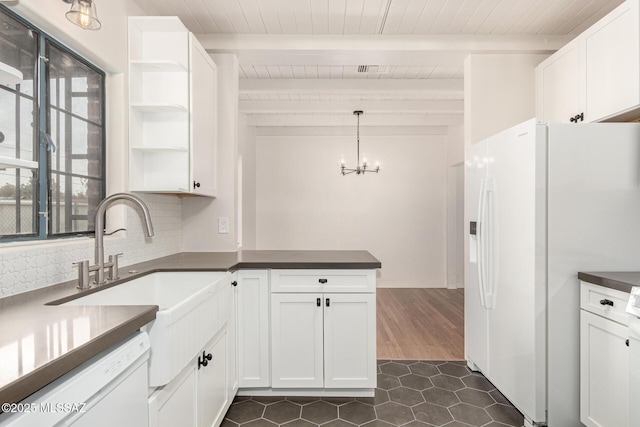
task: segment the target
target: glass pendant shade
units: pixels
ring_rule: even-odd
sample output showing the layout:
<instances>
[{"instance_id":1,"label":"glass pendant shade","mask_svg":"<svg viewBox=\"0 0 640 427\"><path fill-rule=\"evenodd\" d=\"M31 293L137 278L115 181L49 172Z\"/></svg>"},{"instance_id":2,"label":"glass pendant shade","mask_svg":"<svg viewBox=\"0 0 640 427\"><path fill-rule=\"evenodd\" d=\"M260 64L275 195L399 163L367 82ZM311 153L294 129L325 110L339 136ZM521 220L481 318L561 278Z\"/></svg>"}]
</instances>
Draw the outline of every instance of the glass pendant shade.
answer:
<instances>
[{"instance_id":1,"label":"glass pendant shade","mask_svg":"<svg viewBox=\"0 0 640 427\"><path fill-rule=\"evenodd\" d=\"M95 3L93 0L73 0L72 6L66 14L66 19L84 29L91 30L97 30L102 26L98 18Z\"/></svg>"}]
</instances>

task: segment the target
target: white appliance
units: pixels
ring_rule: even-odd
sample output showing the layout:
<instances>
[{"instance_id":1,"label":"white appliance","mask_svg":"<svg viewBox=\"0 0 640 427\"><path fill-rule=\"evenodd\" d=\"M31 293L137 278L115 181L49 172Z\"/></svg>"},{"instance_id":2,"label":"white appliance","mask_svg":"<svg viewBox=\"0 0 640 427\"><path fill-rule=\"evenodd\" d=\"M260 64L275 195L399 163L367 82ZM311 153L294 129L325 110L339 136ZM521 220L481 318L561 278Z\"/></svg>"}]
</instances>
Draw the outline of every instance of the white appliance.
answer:
<instances>
[{"instance_id":1,"label":"white appliance","mask_svg":"<svg viewBox=\"0 0 640 427\"><path fill-rule=\"evenodd\" d=\"M145 332L138 332L123 343L98 355L22 401L14 408L17 412L7 412L0 414L0 426L5 427L61 426L88 427L139 427L148 425L148 403L147 398L148 384L147 375L150 344L148 336Z\"/></svg>"},{"instance_id":2,"label":"white appliance","mask_svg":"<svg viewBox=\"0 0 640 427\"><path fill-rule=\"evenodd\" d=\"M629 338L628 342L629 348L629 401L634 403L630 405L629 412L629 420L640 421L640 405L636 404L640 401L640 287L633 287L630 296L626 312L636 317L629 319Z\"/></svg>"},{"instance_id":3,"label":"white appliance","mask_svg":"<svg viewBox=\"0 0 640 427\"><path fill-rule=\"evenodd\" d=\"M640 264L640 124L538 124L532 119L469 147L466 152L465 205L466 242L465 247L465 339L466 357L470 368L481 372L524 414L526 425L547 424L551 427L581 426L579 412L579 293L578 271L614 271L637 270Z\"/></svg>"}]
</instances>

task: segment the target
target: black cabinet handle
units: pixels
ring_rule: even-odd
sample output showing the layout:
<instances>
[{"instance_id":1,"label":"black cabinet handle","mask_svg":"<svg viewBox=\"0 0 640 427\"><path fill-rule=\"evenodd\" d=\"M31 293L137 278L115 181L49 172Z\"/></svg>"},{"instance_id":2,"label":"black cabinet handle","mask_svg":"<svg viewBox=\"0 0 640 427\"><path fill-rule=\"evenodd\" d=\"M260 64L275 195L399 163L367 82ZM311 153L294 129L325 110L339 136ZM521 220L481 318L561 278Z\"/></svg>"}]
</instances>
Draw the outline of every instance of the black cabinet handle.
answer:
<instances>
[{"instance_id":1,"label":"black cabinet handle","mask_svg":"<svg viewBox=\"0 0 640 427\"><path fill-rule=\"evenodd\" d=\"M570 122L574 123L578 123L578 121L584 121L584 114L583 112L579 114L570 118Z\"/></svg>"},{"instance_id":2,"label":"black cabinet handle","mask_svg":"<svg viewBox=\"0 0 640 427\"><path fill-rule=\"evenodd\" d=\"M316 303L318 308L319 307L321 306L321 298L317 298Z\"/></svg>"},{"instance_id":3,"label":"black cabinet handle","mask_svg":"<svg viewBox=\"0 0 640 427\"><path fill-rule=\"evenodd\" d=\"M323 278L321 278L320 280L319 278L319 283L323 284L327 283L328 280Z\"/></svg>"},{"instance_id":4,"label":"black cabinet handle","mask_svg":"<svg viewBox=\"0 0 640 427\"><path fill-rule=\"evenodd\" d=\"M629 346L629 339L626 339L625 342L625 344L628 348Z\"/></svg>"},{"instance_id":5,"label":"black cabinet handle","mask_svg":"<svg viewBox=\"0 0 640 427\"><path fill-rule=\"evenodd\" d=\"M330 305L330 299L328 298L326 298L326 307L329 307Z\"/></svg>"},{"instance_id":6,"label":"black cabinet handle","mask_svg":"<svg viewBox=\"0 0 640 427\"><path fill-rule=\"evenodd\" d=\"M198 358L198 369L202 368L200 367L202 366L207 367L210 360L211 362L212 358L212 354L211 353L207 354L206 353L204 350L201 357L200 355Z\"/></svg>"},{"instance_id":7,"label":"black cabinet handle","mask_svg":"<svg viewBox=\"0 0 640 427\"><path fill-rule=\"evenodd\" d=\"M231 281L231 285L235 287L235 285L236 287L238 283L236 282L238 281L233 281L232 283Z\"/></svg>"},{"instance_id":8,"label":"black cabinet handle","mask_svg":"<svg viewBox=\"0 0 640 427\"><path fill-rule=\"evenodd\" d=\"M612 307L614 306L614 302L610 300L606 299L602 299L604 300L600 300L600 304L603 305L608 305Z\"/></svg>"},{"instance_id":9,"label":"black cabinet handle","mask_svg":"<svg viewBox=\"0 0 640 427\"><path fill-rule=\"evenodd\" d=\"M199 188L201 184L198 182L194 181L193 184L194 188Z\"/></svg>"}]
</instances>

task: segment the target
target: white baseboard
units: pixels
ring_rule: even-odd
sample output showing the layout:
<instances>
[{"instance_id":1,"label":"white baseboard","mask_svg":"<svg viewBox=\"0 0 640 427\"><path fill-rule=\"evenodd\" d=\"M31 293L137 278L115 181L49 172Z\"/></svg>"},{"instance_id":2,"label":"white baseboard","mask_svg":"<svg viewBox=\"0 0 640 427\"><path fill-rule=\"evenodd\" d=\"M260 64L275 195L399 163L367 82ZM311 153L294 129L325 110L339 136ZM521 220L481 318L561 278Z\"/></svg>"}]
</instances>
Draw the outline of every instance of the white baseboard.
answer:
<instances>
[{"instance_id":1,"label":"white baseboard","mask_svg":"<svg viewBox=\"0 0 640 427\"><path fill-rule=\"evenodd\" d=\"M401 281L389 280L377 279L377 287L380 288L447 288L443 283L427 283L423 281Z\"/></svg>"},{"instance_id":2,"label":"white baseboard","mask_svg":"<svg viewBox=\"0 0 640 427\"><path fill-rule=\"evenodd\" d=\"M447 289L459 289L464 288L464 283L458 282L460 283L449 283L447 287Z\"/></svg>"},{"instance_id":3,"label":"white baseboard","mask_svg":"<svg viewBox=\"0 0 640 427\"><path fill-rule=\"evenodd\" d=\"M460 289L465 287L463 283L450 284L447 286L441 283L426 283L422 281L401 281L389 280L377 279L377 288L408 288L445 289Z\"/></svg>"}]
</instances>

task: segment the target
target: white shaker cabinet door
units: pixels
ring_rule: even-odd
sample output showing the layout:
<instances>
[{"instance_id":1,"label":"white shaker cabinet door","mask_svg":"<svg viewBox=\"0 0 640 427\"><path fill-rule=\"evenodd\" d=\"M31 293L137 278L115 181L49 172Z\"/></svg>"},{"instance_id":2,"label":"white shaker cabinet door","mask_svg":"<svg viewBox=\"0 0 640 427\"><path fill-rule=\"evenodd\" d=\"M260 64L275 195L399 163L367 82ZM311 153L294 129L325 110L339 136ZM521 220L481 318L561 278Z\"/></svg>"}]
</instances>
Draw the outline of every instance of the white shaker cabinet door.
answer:
<instances>
[{"instance_id":1,"label":"white shaker cabinet door","mask_svg":"<svg viewBox=\"0 0 640 427\"><path fill-rule=\"evenodd\" d=\"M193 34L190 34L190 82L191 94L190 101L191 127L190 131L191 147L191 193L209 196L215 196L216 186L217 109L217 95L216 91L217 69L215 64L209 55L195 38Z\"/></svg>"},{"instance_id":2,"label":"white shaker cabinet door","mask_svg":"<svg viewBox=\"0 0 640 427\"><path fill-rule=\"evenodd\" d=\"M626 1L583 33L580 37L584 44L583 51L583 68L585 72L586 102L585 121L591 122L598 121L637 107L640 102L640 44L638 0Z\"/></svg>"},{"instance_id":3,"label":"white shaker cabinet door","mask_svg":"<svg viewBox=\"0 0 640 427\"><path fill-rule=\"evenodd\" d=\"M238 353L239 387L243 388L264 387L271 387L270 366L269 335L269 270L239 270L237 279L238 305Z\"/></svg>"},{"instance_id":4,"label":"white shaker cabinet door","mask_svg":"<svg viewBox=\"0 0 640 427\"><path fill-rule=\"evenodd\" d=\"M148 399L149 415L149 427L172 427L178 425L186 427L197 427L196 412L196 371L195 364L191 364L168 384L160 389L156 390Z\"/></svg>"},{"instance_id":5,"label":"white shaker cabinet door","mask_svg":"<svg viewBox=\"0 0 640 427\"><path fill-rule=\"evenodd\" d=\"M585 111L581 102L584 95L582 95L580 51L580 40L575 39L536 67L535 73L536 83L536 116L541 123L569 123L571 119Z\"/></svg>"},{"instance_id":6,"label":"white shaker cabinet door","mask_svg":"<svg viewBox=\"0 0 640 427\"><path fill-rule=\"evenodd\" d=\"M197 399L198 427L204 427L219 426L226 412L228 402L230 398L228 391L228 381L229 375L228 366L228 332L226 329L207 345L204 350L204 355L208 360L206 366L200 365L197 371Z\"/></svg>"},{"instance_id":7,"label":"white shaker cabinet door","mask_svg":"<svg viewBox=\"0 0 640 427\"><path fill-rule=\"evenodd\" d=\"M272 320L271 327L272 349L272 385L273 389L282 388L322 388L324 384L323 377L323 304L322 294L283 294L271 294L271 306Z\"/></svg>"},{"instance_id":8,"label":"white shaker cabinet door","mask_svg":"<svg viewBox=\"0 0 640 427\"><path fill-rule=\"evenodd\" d=\"M324 342L325 388L376 388L376 301L375 294L324 294L322 304L324 308Z\"/></svg>"},{"instance_id":9,"label":"white shaker cabinet door","mask_svg":"<svg viewBox=\"0 0 640 427\"><path fill-rule=\"evenodd\" d=\"M581 309L580 390L580 402L581 422L588 427L629 427L629 349L626 344L628 333L627 327L620 324L588 312Z\"/></svg>"}]
</instances>

